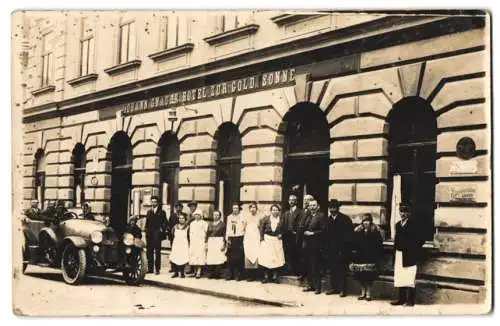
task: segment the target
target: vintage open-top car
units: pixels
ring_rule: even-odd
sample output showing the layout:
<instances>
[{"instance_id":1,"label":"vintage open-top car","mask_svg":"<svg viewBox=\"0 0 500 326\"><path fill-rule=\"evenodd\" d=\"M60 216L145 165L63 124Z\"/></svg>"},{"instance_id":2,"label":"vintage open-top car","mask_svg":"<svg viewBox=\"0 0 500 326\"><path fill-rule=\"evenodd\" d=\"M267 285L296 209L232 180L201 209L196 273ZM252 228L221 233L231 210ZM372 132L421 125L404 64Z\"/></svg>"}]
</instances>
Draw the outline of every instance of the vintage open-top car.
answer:
<instances>
[{"instance_id":1,"label":"vintage open-top car","mask_svg":"<svg viewBox=\"0 0 500 326\"><path fill-rule=\"evenodd\" d=\"M100 221L84 219L77 209L73 209L64 213L61 219L44 216L40 214L23 217L23 232L24 236L23 253L23 274L29 264L60 268L65 282L73 285L80 284L87 274L96 275L106 272L122 272L127 284L137 285L143 281L146 273L146 256L144 251L145 243L140 239L135 238L131 233L125 233L119 238L114 230Z\"/></svg>"}]
</instances>

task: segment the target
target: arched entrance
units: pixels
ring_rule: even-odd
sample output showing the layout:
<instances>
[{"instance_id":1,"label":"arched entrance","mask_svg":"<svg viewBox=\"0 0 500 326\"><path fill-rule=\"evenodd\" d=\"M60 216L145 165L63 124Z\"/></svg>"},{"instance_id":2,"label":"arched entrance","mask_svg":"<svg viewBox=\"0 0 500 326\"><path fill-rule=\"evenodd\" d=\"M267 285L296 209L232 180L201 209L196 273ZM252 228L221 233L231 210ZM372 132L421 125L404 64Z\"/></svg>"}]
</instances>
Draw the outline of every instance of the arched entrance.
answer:
<instances>
[{"instance_id":1,"label":"arched entrance","mask_svg":"<svg viewBox=\"0 0 500 326\"><path fill-rule=\"evenodd\" d=\"M84 145L80 143L75 145L72 154L72 161L74 166L74 170L73 199L73 207L81 207L81 206L85 199L84 192L84 186L86 162L86 155Z\"/></svg>"},{"instance_id":2,"label":"arched entrance","mask_svg":"<svg viewBox=\"0 0 500 326\"><path fill-rule=\"evenodd\" d=\"M284 118L285 136L284 151L283 193L282 198L284 207L288 207L287 202L290 193L295 193L298 197L299 205L302 206L304 194L311 194L317 199L322 211L326 213L328 200L330 154L330 137L329 126L326 117L319 107L311 103L299 103L290 109Z\"/></svg>"},{"instance_id":3,"label":"arched entrance","mask_svg":"<svg viewBox=\"0 0 500 326\"><path fill-rule=\"evenodd\" d=\"M216 197L216 206L223 211L225 217L232 211L232 203L240 200L241 176L241 161L242 143L240 134L237 126L232 123L224 123L219 128L215 137L217 144Z\"/></svg>"},{"instance_id":4,"label":"arched entrance","mask_svg":"<svg viewBox=\"0 0 500 326\"><path fill-rule=\"evenodd\" d=\"M169 205L170 216L173 212L175 203L178 201L179 175L180 144L175 134L166 133L162 135L158 144L159 148L160 162L160 186L159 188L161 201L163 205ZM164 206L165 212L167 207Z\"/></svg>"},{"instance_id":5,"label":"arched entrance","mask_svg":"<svg viewBox=\"0 0 500 326\"><path fill-rule=\"evenodd\" d=\"M389 124L389 202L396 186L397 197L402 201L412 205L412 216L417 219L422 231L428 241L432 239L434 231L435 190L436 180L435 172L437 155L436 154L437 122L435 113L431 106L424 100L418 97L408 97L395 104L387 119ZM394 226L395 221L391 221L391 225ZM389 211L393 205L389 205Z\"/></svg>"},{"instance_id":6,"label":"arched entrance","mask_svg":"<svg viewBox=\"0 0 500 326\"><path fill-rule=\"evenodd\" d=\"M111 192L111 221L110 226L120 235L123 233L127 223L130 209L130 201L132 169L132 148L130 140L128 136L124 131L117 132L112 138L108 150L111 156L112 165Z\"/></svg>"}]
</instances>

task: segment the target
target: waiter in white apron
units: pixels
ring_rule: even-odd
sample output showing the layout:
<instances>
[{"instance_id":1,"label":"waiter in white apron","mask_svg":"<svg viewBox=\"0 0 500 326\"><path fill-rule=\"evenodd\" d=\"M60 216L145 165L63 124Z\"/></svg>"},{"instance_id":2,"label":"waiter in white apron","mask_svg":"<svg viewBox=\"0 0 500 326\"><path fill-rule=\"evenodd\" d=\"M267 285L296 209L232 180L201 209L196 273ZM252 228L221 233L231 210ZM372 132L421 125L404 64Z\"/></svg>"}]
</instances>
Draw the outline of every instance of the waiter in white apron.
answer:
<instances>
[{"instance_id":1,"label":"waiter in white apron","mask_svg":"<svg viewBox=\"0 0 500 326\"><path fill-rule=\"evenodd\" d=\"M415 302L415 282L417 270L417 263L420 257L421 249L424 241L419 231L416 223L411 216L411 208L405 204L400 204L399 208L401 219L396 225L395 230L394 247L395 251L394 258L394 285L398 290L398 299L390 304L395 305L414 306Z\"/></svg>"}]
</instances>

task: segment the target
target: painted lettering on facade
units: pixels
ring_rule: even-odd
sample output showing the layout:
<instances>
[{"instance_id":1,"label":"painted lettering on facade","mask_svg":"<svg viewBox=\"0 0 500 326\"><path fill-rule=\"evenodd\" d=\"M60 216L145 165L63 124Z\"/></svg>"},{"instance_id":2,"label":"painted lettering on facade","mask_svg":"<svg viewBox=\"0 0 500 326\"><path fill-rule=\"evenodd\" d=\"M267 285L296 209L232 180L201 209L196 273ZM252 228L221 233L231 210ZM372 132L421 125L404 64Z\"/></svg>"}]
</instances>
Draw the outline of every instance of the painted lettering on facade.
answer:
<instances>
[{"instance_id":1,"label":"painted lettering on facade","mask_svg":"<svg viewBox=\"0 0 500 326\"><path fill-rule=\"evenodd\" d=\"M295 79L295 68L264 73L231 81L227 81L215 84L192 89L185 90L138 101L131 102L119 105L118 109L124 115L128 115L157 110L184 105L191 103L215 99L217 98L245 93L294 83Z\"/></svg>"}]
</instances>

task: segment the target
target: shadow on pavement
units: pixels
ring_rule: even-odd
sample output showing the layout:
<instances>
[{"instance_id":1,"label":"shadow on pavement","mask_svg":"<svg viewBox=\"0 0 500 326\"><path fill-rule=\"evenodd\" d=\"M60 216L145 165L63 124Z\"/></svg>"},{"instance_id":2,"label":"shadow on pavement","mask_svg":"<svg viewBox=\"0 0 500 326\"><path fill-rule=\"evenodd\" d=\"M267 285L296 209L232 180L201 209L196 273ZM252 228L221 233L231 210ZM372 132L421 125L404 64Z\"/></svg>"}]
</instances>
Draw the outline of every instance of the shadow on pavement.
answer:
<instances>
[{"instance_id":1,"label":"shadow on pavement","mask_svg":"<svg viewBox=\"0 0 500 326\"><path fill-rule=\"evenodd\" d=\"M107 274L109 275L95 275L87 276L84 280L81 285L100 285L107 286L114 285L129 286L121 279L120 275ZM52 272L29 272L29 270L25 273L25 277L30 277L42 279L50 281L60 282L66 284L64 281L61 273Z\"/></svg>"}]
</instances>

